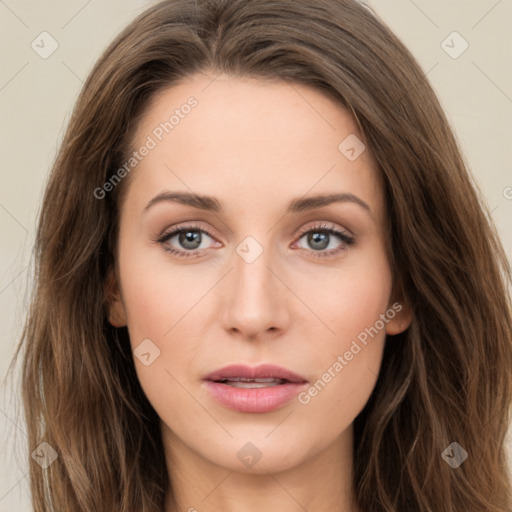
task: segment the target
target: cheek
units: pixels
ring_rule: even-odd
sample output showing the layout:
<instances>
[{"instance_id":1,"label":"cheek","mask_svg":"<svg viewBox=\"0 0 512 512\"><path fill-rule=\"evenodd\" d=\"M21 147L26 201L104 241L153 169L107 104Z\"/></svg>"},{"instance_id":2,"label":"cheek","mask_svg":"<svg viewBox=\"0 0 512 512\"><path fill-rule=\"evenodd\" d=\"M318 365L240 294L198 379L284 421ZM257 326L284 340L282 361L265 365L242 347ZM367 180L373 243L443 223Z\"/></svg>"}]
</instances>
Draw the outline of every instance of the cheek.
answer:
<instances>
[{"instance_id":1,"label":"cheek","mask_svg":"<svg viewBox=\"0 0 512 512\"><path fill-rule=\"evenodd\" d=\"M310 323L318 331L322 328L323 349L322 354L330 357L342 350L348 350L352 340L363 334L379 320L381 314L385 314L389 306L392 283L392 275L383 246L376 242L366 249L356 252L335 268L324 269L314 278L309 279L301 278L297 293L305 299L311 310L321 322ZM381 321L378 325L382 331Z\"/></svg>"},{"instance_id":2,"label":"cheek","mask_svg":"<svg viewBox=\"0 0 512 512\"><path fill-rule=\"evenodd\" d=\"M189 282L192 274L177 271L162 257L156 259L153 255L158 251L149 251L143 248L125 247L120 260L120 276L129 334L137 376L146 396L161 417L170 416L170 411L178 410L197 415L199 411L192 410L195 404L184 391L180 383L184 384L182 375L190 374L193 370L192 365L194 361L191 343L182 343L191 334L190 321L194 313L194 307L207 290L206 286Z\"/></svg>"},{"instance_id":3,"label":"cheek","mask_svg":"<svg viewBox=\"0 0 512 512\"><path fill-rule=\"evenodd\" d=\"M180 398L180 386L173 376L182 383L183 376L195 374L193 364L197 359L205 323L204 308L208 301L205 298L214 280L210 272L203 272L193 265L178 268L170 263L165 255L156 250L134 244L124 246L120 244L120 276L130 341L133 352L135 365L139 380L150 401L158 400L164 389L169 393L166 399L166 404ZM149 352L150 356L138 357Z\"/></svg>"},{"instance_id":4,"label":"cheek","mask_svg":"<svg viewBox=\"0 0 512 512\"><path fill-rule=\"evenodd\" d=\"M389 306L392 281L391 272L384 251L379 246L355 259L345 266L331 273L322 281L324 285L309 289L304 285L301 293L310 298L310 307L321 320L313 330L304 323L304 328L309 331L306 337L319 342L308 346L304 352L304 357L311 362L311 386L298 400L312 418L312 423L325 421L325 412L329 411L330 424L316 427L333 431L332 435L341 428L348 426L364 407L375 385L381 364L386 335L385 331L386 321L394 317L396 312Z\"/></svg>"},{"instance_id":5,"label":"cheek","mask_svg":"<svg viewBox=\"0 0 512 512\"><path fill-rule=\"evenodd\" d=\"M204 278L194 271L192 265L185 271L175 268L160 251L150 248L135 245L130 247L126 246L120 262L120 275L130 337L133 347L143 339L149 338L160 344L171 337L175 325L182 321L187 313L201 298L207 290Z\"/></svg>"}]
</instances>

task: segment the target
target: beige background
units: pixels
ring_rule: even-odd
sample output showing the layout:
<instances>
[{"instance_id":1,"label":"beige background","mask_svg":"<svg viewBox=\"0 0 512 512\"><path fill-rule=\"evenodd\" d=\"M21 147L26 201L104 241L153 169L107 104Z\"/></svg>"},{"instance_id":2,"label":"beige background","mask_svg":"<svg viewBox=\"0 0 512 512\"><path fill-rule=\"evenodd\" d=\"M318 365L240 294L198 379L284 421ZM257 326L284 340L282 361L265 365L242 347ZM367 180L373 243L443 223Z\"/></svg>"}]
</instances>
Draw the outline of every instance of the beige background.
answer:
<instances>
[{"instance_id":1,"label":"beige background","mask_svg":"<svg viewBox=\"0 0 512 512\"><path fill-rule=\"evenodd\" d=\"M118 31L150 3L141 0L119 1L94 0L38 1L0 0L0 43L3 48L0 69L0 164L1 174L0 197L0 225L1 241L0 264L0 376L2 383L0 398L0 441L2 465L0 469L0 511L28 512L30 508L27 480L27 464L23 459L26 439L19 404L19 392L3 381L18 337L27 302L28 270L36 218L45 181L75 100L85 78L102 50ZM512 40L511 36L512 4L511 0L418 0L378 1L366 2L380 15L416 56L438 94L458 137L469 164L490 208L508 255L512 255L512 173L511 169L512 85ZM46 59L41 58L30 45L44 30L58 42L58 49ZM470 46L455 60L444 51L442 43L455 30ZM464 43L461 39L447 39L452 52L458 52Z\"/></svg>"}]
</instances>

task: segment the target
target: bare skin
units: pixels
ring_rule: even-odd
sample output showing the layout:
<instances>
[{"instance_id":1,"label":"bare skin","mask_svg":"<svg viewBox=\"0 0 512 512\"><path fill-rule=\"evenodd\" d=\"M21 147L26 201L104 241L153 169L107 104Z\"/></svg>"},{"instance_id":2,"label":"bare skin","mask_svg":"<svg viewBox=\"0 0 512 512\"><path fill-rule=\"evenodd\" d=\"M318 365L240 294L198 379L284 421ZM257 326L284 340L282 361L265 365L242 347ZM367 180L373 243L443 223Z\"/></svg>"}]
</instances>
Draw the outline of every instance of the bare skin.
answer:
<instances>
[{"instance_id":1,"label":"bare skin","mask_svg":"<svg viewBox=\"0 0 512 512\"><path fill-rule=\"evenodd\" d=\"M358 512L354 499L352 467L353 421L368 401L378 377L386 337L403 331L411 324L411 311L391 295L393 278L387 257L383 188L368 150L352 161L337 146L351 134L363 139L353 118L338 104L317 91L295 84L201 74L157 94L138 127L133 148L142 147L150 135L157 143L134 170L122 205L116 275L111 285L119 298L111 303L110 320L113 325L127 325L134 351L146 339L151 353L161 352L148 366L135 357L136 372L147 397L161 418L162 434L172 491L167 494L165 511L232 512L279 510L283 512ZM204 376L215 370L234 363L279 365L305 377L308 383L302 395L271 412L249 413L230 409L214 399L205 387ZM213 196L222 206L222 211L208 211L168 200L150 201L165 191ZM347 194L344 200L306 210L285 213L290 201L321 194ZM158 141L154 130L192 96L198 104ZM368 327L383 325L356 353L347 354ZM178 235L162 239L173 227L187 227L188 241ZM244 448L259 461L248 463L239 453ZM166 248L196 254L187 257L167 252ZM326 386L308 392L320 378ZM249 263L243 254L253 255L260 254ZM325 233L326 227L342 234ZM190 240L200 241L193 250Z\"/></svg>"}]
</instances>

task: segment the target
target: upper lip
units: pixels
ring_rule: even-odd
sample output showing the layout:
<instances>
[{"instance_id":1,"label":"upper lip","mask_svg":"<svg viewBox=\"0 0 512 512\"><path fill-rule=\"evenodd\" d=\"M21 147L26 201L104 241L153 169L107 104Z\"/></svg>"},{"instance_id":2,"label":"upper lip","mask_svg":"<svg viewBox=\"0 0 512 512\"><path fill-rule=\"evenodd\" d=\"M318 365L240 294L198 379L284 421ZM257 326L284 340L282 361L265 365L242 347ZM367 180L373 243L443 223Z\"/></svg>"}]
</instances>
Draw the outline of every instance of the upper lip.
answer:
<instances>
[{"instance_id":1,"label":"upper lip","mask_svg":"<svg viewBox=\"0 0 512 512\"><path fill-rule=\"evenodd\" d=\"M265 378L273 378L285 380L290 382L303 383L308 382L305 378L285 368L270 364L264 364L254 367L243 364L235 364L224 367L213 372L204 377L204 380L214 381L218 381L229 378L239 377L248 379Z\"/></svg>"}]
</instances>

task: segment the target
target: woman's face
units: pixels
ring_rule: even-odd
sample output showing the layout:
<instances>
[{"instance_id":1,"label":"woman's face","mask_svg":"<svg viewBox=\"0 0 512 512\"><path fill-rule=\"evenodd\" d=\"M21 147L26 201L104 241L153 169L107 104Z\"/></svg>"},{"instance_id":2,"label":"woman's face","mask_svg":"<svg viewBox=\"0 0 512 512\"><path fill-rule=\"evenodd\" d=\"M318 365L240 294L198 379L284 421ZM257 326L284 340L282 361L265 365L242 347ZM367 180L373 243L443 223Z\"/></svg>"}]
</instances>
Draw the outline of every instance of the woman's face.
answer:
<instances>
[{"instance_id":1,"label":"woman's face","mask_svg":"<svg viewBox=\"0 0 512 512\"><path fill-rule=\"evenodd\" d=\"M137 374L145 394L160 417L167 446L172 453L189 453L200 459L235 471L258 472L295 467L344 439L350 443L352 422L367 402L379 373L386 334L395 334L407 328L411 317L391 294L392 278L386 252L385 207L382 187L354 119L335 102L316 91L300 85L221 76L196 75L156 95L137 129L128 185L121 209L117 267L120 298L111 305L110 320L115 326L128 325ZM280 367L257 373L261 364ZM231 373L223 368L237 364Z\"/></svg>"}]
</instances>

